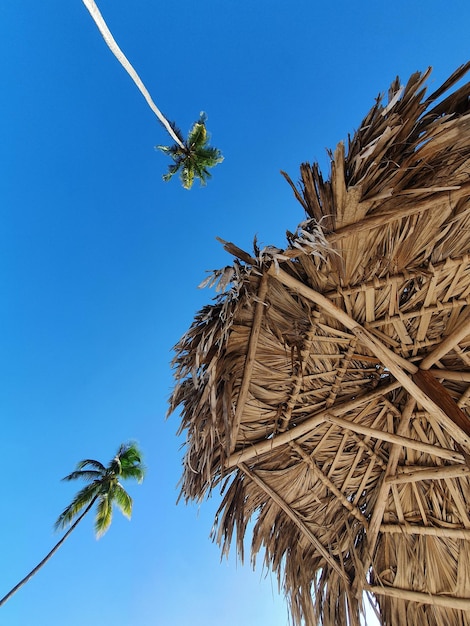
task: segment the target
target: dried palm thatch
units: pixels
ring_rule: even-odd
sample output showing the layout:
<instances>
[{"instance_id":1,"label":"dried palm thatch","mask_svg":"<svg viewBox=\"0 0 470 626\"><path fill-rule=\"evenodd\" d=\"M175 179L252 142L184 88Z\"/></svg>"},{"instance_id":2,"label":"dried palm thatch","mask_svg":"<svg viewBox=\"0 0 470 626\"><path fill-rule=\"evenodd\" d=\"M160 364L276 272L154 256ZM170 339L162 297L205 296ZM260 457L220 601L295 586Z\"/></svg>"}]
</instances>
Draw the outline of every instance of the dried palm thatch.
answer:
<instances>
[{"instance_id":1,"label":"dried palm thatch","mask_svg":"<svg viewBox=\"0 0 470 626\"><path fill-rule=\"evenodd\" d=\"M386 106L379 98L346 148L341 142L331 156L331 177L324 181L317 165L302 164L299 189L286 176L307 216L294 233L288 232L285 250L255 247L251 255L224 241L225 248L236 260L209 280L223 288L214 302L201 310L175 350L176 383L169 410L181 409L181 430L187 436L181 494L187 499L201 499L218 486L223 494L213 535L226 553L234 537L241 556L248 522L253 519L252 561L262 549L266 565L275 570L290 600L293 622L314 625L358 624L365 591L376 596L383 625L470 625L470 290L470 82L459 88L455 85L470 68L470 63L460 68L429 98L423 85L430 72L413 74L404 88L397 79L390 88Z\"/></svg>"}]
</instances>

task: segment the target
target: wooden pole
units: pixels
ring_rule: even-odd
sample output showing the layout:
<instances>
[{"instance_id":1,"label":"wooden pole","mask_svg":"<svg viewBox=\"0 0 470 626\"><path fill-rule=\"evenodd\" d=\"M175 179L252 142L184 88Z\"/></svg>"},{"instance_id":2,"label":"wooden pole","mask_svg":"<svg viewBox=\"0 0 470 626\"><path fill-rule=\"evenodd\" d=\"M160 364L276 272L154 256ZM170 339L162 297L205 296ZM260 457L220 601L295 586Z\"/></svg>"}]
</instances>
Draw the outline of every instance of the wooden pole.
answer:
<instances>
[{"instance_id":1,"label":"wooden pole","mask_svg":"<svg viewBox=\"0 0 470 626\"><path fill-rule=\"evenodd\" d=\"M468 529L448 528L421 526L414 524L382 524L380 527L380 532L384 533L395 534L418 535L431 536L454 539L462 539L468 541L470 540L470 530Z\"/></svg>"},{"instance_id":2,"label":"wooden pole","mask_svg":"<svg viewBox=\"0 0 470 626\"><path fill-rule=\"evenodd\" d=\"M449 335L432 351L424 358L422 360L420 364L420 369L427 370L455 347L461 341L468 335L470 334L470 317L466 320Z\"/></svg>"},{"instance_id":3,"label":"wooden pole","mask_svg":"<svg viewBox=\"0 0 470 626\"><path fill-rule=\"evenodd\" d=\"M455 478L470 475L470 468L465 464L458 464L456 465L433 467L428 467L424 468L419 466L407 466L401 467L399 472L394 475L390 475L384 480L389 483L405 483L416 482L426 480L434 480Z\"/></svg>"},{"instance_id":4,"label":"wooden pole","mask_svg":"<svg viewBox=\"0 0 470 626\"><path fill-rule=\"evenodd\" d=\"M429 593L417 592L395 587L374 585L366 585L365 590L377 595L381 595L397 599L402 601L405 600L442 607L466 611L470 611L470 598L466 598L454 597L446 595L437 595Z\"/></svg>"},{"instance_id":5,"label":"wooden pole","mask_svg":"<svg viewBox=\"0 0 470 626\"><path fill-rule=\"evenodd\" d=\"M230 451L233 452L236 446L237 437L245 405L248 395L249 387L251 380L251 375L253 370L260 332L265 306L265 301L268 289L268 273L264 273L260 282L251 331L247 355L246 357L241 386L238 397L235 413L230 445Z\"/></svg>"}]
</instances>

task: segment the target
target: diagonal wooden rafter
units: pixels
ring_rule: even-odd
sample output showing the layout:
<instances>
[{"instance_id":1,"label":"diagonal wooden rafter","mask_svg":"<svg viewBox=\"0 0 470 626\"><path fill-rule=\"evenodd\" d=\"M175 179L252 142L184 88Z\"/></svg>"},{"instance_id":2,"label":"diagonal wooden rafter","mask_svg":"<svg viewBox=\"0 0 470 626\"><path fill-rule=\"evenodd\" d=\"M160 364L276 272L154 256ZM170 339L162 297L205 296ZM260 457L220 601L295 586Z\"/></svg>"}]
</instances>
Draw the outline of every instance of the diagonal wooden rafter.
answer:
<instances>
[{"instance_id":1,"label":"diagonal wooden rafter","mask_svg":"<svg viewBox=\"0 0 470 626\"><path fill-rule=\"evenodd\" d=\"M349 500L323 472L315 462L311 455L309 455L303 450L301 446L292 441L291 445L292 449L296 451L303 460L310 468L317 479L321 481L326 488L329 489L340 502L363 526L366 530L368 527L368 521L358 508L352 504Z\"/></svg>"},{"instance_id":2,"label":"diagonal wooden rafter","mask_svg":"<svg viewBox=\"0 0 470 626\"><path fill-rule=\"evenodd\" d=\"M438 381L436 377L427 370L422 369L418 369L413 376L413 381L426 395L426 396L450 418L454 424L464 432L470 434L470 422L467 416L454 400L448 390ZM458 438L457 445L460 445ZM432 416L433 411L429 411Z\"/></svg>"},{"instance_id":3,"label":"diagonal wooden rafter","mask_svg":"<svg viewBox=\"0 0 470 626\"><path fill-rule=\"evenodd\" d=\"M325 547L320 541L300 518L284 499L254 472L249 469L244 463L240 463L238 467L266 493L286 514L295 524L299 529L311 542L327 562L346 582L349 586L350 581L344 570L336 559Z\"/></svg>"},{"instance_id":4,"label":"diagonal wooden rafter","mask_svg":"<svg viewBox=\"0 0 470 626\"><path fill-rule=\"evenodd\" d=\"M429 369L463 340L470 332L470 318L468 318L449 335L431 352L425 357L423 359L420 364L420 369L425 370Z\"/></svg>"}]
</instances>

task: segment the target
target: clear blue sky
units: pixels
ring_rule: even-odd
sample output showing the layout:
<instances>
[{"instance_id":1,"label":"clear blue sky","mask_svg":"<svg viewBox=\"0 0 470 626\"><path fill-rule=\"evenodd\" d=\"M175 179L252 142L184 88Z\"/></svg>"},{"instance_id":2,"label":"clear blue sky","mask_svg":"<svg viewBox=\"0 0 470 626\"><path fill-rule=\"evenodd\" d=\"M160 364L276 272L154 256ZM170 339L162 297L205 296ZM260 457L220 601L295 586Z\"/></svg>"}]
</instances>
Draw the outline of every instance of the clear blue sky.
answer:
<instances>
[{"instance_id":1,"label":"clear blue sky","mask_svg":"<svg viewBox=\"0 0 470 626\"><path fill-rule=\"evenodd\" d=\"M294 229L304 216L279 170L284 169L297 181L300 162L317 159L326 169L326 151L358 126L377 94L386 90L393 77L434 66L431 85L437 85L468 58L469 1L457 0L446 6L435 0L422 1L317 3L312 0L201 1L101 0L99 6L109 26L161 109L186 132L203 108L214 143L226 155L207 188L184 191L176 180L166 184L160 179L168 163L152 146L168 140L136 88L110 53L80 0L2 0L0 7L1 110L0 245L0 414L3 425L0 596L16 583L57 541L52 524L79 486L59 482L85 456L108 462L122 440L137 439L144 451L149 474L143 486L128 485L136 503L131 524L117 513L111 530L100 542L93 539L92 518L85 520L46 567L0 610L0 626L261 626L287 626L287 609L273 576L241 564L233 557L223 563L209 536L219 496L197 506L176 505L182 453L176 435L178 416L164 421L171 387L171 348L189 326L196 311L211 300L211 291L196 289L207 271L232 262L215 239L216 235L249 249L255 233L261 242L283 245L285 229Z\"/></svg>"}]
</instances>

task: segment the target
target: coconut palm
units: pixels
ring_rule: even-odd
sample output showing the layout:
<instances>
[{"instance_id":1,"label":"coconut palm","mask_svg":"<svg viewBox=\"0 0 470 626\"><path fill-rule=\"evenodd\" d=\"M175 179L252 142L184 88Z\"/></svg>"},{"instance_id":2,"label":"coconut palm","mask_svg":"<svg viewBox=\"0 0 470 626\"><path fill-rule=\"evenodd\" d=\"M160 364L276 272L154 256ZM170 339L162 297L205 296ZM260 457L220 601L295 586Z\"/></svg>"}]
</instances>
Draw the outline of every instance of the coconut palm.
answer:
<instances>
[{"instance_id":1,"label":"coconut palm","mask_svg":"<svg viewBox=\"0 0 470 626\"><path fill-rule=\"evenodd\" d=\"M208 146L209 137L205 127L205 115L201 114L200 118L193 126L189 133L187 141L185 140L173 122L169 121L155 104L144 84L135 70L116 42L98 8L94 0L82 0L88 10L109 48L116 58L132 79L154 113L174 142L174 146L156 146L171 157L176 162L170 166L167 174L162 177L167 182L177 171L181 170L180 177L184 188L190 189L195 179L199 178L204 185L209 176L208 169L223 161L223 156L219 150Z\"/></svg>"},{"instance_id":2,"label":"coconut palm","mask_svg":"<svg viewBox=\"0 0 470 626\"><path fill-rule=\"evenodd\" d=\"M126 517L131 518L133 500L121 485L120 479L136 479L139 483L143 481L145 471L141 461L141 454L136 444L131 442L121 445L116 455L107 466L94 459L85 459L79 462L75 471L62 479L67 481L80 479L91 482L78 492L72 501L64 510L55 523L55 529L62 529L71 524L69 529L40 563L31 571L0 600L0 607L40 570L53 555L96 503L95 532L98 538L107 531L112 521L113 506L115 503Z\"/></svg>"},{"instance_id":3,"label":"coconut palm","mask_svg":"<svg viewBox=\"0 0 470 626\"><path fill-rule=\"evenodd\" d=\"M183 140L179 130L175 127L173 127L176 133L184 143L183 148L179 142L169 146L158 145L158 148L173 159L174 163L169 166L168 173L163 176L164 181L168 181L179 171L182 184L185 189L191 188L195 178L199 178L202 185L205 185L207 180L211 175L207 168L213 167L224 159L219 150L208 145L209 137L205 125L206 115L202 111L199 119L193 126L189 132L187 140Z\"/></svg>"}]
</instances>

